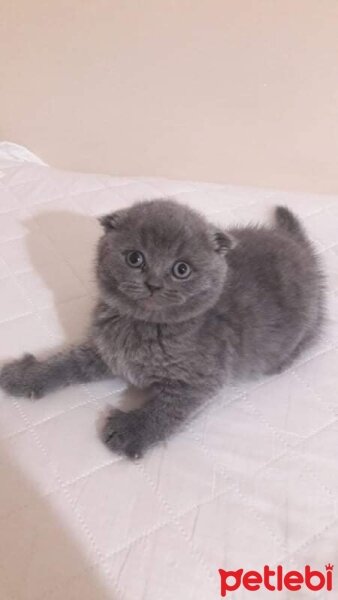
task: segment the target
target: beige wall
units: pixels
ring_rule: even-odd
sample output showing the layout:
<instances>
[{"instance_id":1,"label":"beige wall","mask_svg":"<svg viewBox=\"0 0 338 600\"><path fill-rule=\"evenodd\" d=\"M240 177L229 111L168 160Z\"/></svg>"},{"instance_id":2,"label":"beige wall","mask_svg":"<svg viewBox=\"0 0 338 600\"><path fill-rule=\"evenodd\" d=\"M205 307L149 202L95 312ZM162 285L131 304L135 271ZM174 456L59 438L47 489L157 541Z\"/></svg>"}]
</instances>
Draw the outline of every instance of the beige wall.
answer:
<instances>
[{"instance_id":1,"label":"beige wall","mask_svg":"<svg viewBox=\"0 0 338 600\"><path fill-rule=\"evenodd\" d=\"M25 144L50 163L63 167L135 175L155 175L338 193L338 0L1 0L0 61L0 137Z\"/></svg>"}]
</instances>

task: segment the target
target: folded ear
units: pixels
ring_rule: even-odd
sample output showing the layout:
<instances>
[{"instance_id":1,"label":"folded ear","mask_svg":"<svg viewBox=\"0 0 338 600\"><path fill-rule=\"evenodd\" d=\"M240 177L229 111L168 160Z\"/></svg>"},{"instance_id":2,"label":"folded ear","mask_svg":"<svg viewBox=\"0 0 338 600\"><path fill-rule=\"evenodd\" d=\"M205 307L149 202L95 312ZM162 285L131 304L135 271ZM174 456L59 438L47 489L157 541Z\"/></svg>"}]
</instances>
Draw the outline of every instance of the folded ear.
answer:
<instances>
[{"instance_id":1,"label":"folded ear","mask_svg":"<svg viewBox=\"0 0 338 600\"><path fill-rule=\"evenodd\" d=\"M127 211L123 209L122 210L116 211L107 215L98 218L98 219L100 223L103 227L105 231L106 232L107 232L118 229L124 219L125 215Z\"/></svg>"},{"instance_id":2,"label":"folded ear","mask_svg":"<svg viewBox=\"0 0 338 600\"><path fill-rule=\"evenodd\" d=\"M237 242L235 238L231 235L225 232L217 230L213 233L213 238L216 252L224 256L227 252L235 247Z\"/></svg>"}]
</instances>

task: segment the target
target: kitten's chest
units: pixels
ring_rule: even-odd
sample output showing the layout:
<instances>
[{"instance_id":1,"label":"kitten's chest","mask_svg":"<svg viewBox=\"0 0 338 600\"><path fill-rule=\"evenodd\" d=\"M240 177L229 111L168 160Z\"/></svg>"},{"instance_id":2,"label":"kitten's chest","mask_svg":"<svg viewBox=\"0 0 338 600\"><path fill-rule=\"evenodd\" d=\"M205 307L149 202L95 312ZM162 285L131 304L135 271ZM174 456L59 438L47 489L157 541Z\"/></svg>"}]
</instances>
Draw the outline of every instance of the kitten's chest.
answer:
<instances>
[{"instance_id":1,"label":"kitten's chest","mask_svg":"<svg viewBox=\"0 0 338 600\"><path fill-rule=\"evenodd\" d=\"M129 320L121 317L103 328L100 335L100 349L103 356L115 374L122 377L131 383L140 387L150 385L153 381L164 378L179 377L182 360L181 346L182 342L170 327L156 324Z\"/></svg>"}]
</instances>

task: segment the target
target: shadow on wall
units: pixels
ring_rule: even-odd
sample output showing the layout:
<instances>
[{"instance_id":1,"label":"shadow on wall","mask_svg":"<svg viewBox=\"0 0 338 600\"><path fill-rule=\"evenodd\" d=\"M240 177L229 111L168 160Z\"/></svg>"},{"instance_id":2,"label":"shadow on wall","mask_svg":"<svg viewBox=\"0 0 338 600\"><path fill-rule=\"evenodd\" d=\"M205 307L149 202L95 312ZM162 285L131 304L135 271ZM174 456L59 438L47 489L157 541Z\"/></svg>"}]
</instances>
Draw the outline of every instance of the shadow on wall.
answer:
<instances>
[{"instance_id":1,"label":"shadow on wall","mask_svg":"<svg viewBox=\"0 0 338 600\"><path fill-rule=\"evenodd\" d=\"M31 598L35 600L79 600L117 600L114 590L108 590L98 577L94 566L88 561L61 522L52 505L55 498L53 494L42 498L14 463L6 450L0 443L0 519L1 525L0 548L0 599L27 600ZM76 524L75 513L73 518Z\"/></svg>"},{"instance_id":2,"label":"shadow on wall","mask_svg":"<svg viewBox=\"0 0 338 600\"><path fill-rule=\"evenodd\" d=\"M56 211L52 212L42 212L24 222L28 232L26 240L28 250L34 271L39 274L46 288L52 292L54 301L54 306L65 337L65 343L72 343L84 337L90 318L90 314L95 302L96 292L96 287L94 271L94 263L97 243L102 231L96 218L66 211ZM36 244L37 232L43 233L52 243L48 257L41 254L41 248ZM73 305L68 299L75 299L79 300Z\"/></svg>"}]
</instances>

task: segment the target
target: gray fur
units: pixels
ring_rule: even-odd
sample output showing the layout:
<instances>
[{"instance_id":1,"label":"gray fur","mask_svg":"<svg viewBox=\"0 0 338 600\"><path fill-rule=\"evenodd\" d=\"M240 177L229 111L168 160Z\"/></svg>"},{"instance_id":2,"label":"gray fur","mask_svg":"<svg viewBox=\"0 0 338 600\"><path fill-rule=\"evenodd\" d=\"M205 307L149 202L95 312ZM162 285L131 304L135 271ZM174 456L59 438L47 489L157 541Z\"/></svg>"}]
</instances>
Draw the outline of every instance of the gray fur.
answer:
<instances>
[{"instance_id":1,"label":"gray fur","mask_svg":"<svg viewBox=\"0 0 338 600\"><path fill-rule=\"evenodd\" d=\"M275 224L271 227L233 228L226 232L217 229L196 212L171 200L156 200L139 204L100 219L105 232L99 243L96 270L99 289L99 299L94 313L87 340L83 345L57 354L46 360L37 361L31 354L4 366L0 374L0 385L10 394L39 397L61 386L113 376L121 376L132 384L145 391L147 402L142 408L126 413L113 409L106 422L102 434L103 441L114 451L132 457L141 456L150 446L169 437L209 398L225 383L238 378L276 373L288 366L320 333L323 315L323 280L316 256L298 220L287 208L277 207L275 215ZM192 270L188 279L174 279L171 268L177 260L188 262ZM146 259L142 268L132 268L126 261L127 252L141 251Z\"/></svg>"}]
</instances>

